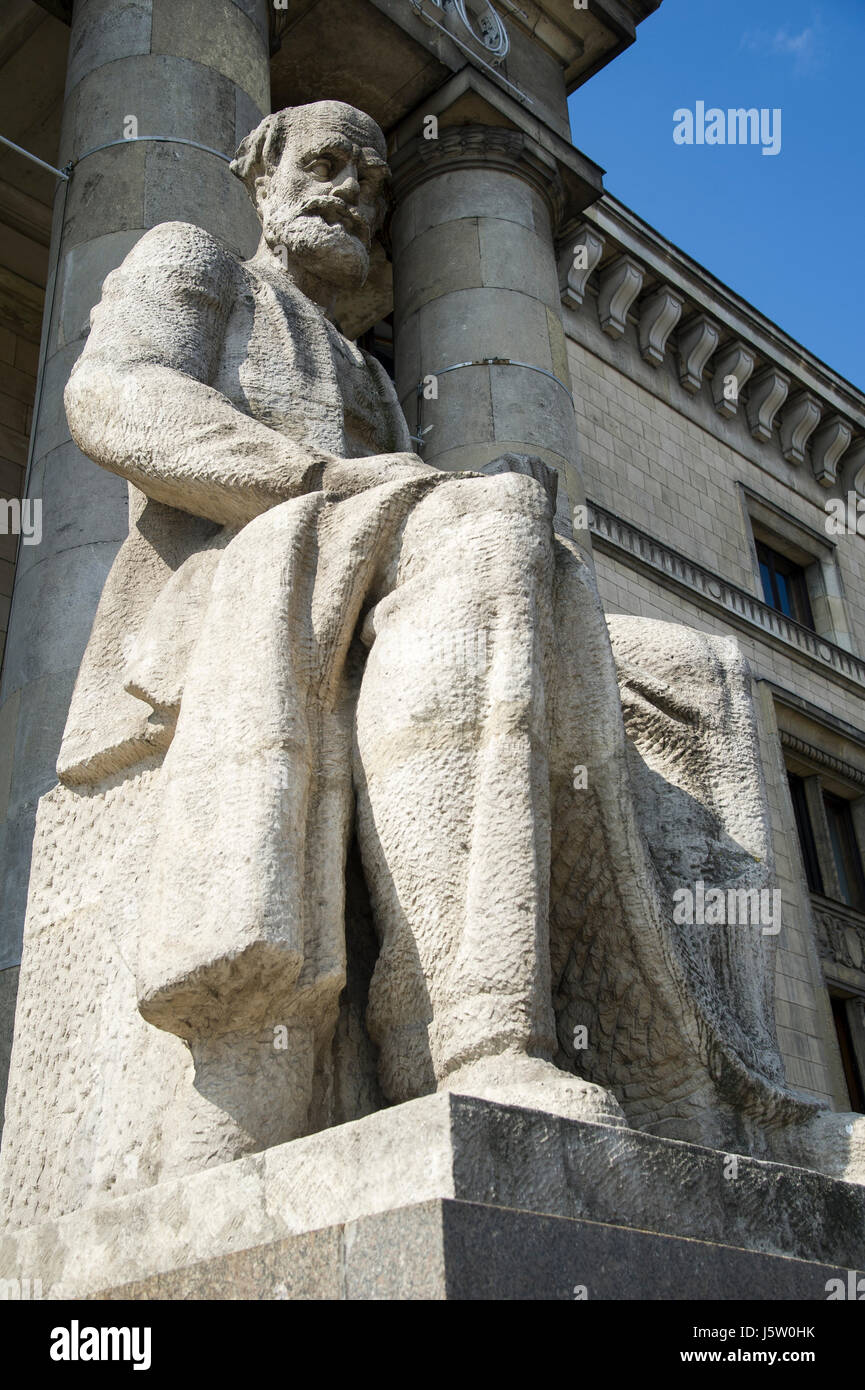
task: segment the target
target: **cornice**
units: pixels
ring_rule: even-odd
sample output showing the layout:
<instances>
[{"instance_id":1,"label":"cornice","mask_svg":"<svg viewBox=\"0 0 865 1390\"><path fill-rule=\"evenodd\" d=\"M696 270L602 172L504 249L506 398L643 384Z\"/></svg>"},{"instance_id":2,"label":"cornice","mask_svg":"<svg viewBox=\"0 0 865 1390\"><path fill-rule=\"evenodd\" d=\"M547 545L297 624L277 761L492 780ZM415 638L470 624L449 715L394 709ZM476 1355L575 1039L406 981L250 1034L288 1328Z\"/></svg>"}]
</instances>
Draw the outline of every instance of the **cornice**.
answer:
<instances>
[{"instance_id":1,"label":"cornice","mask_svg":"<svg viewBox=\"0 0 865 1390\"><path fill-rule=\"evenodd\" d=\"M666 280L705 311L727 323L740 319L747 323L749 340L755 343L761 354L777 360L783 369L807 379L805 385L825 396L837 396L837 406L858 414L861 426L865 430L865 392L830 367L698 262L664 237L624 204L607 192L581 215L632 254L643 260L659 280ZM570 228L563 227L561 236L570 235Z\"/></svg>"},{"instance_id":2,"label":"cornice","mask_svg":"<svg viewBox=\"0 0 865 1390\"><path fill-rule=\"evenodd\" d=\"M865 772L848 762L830 754L821 748L781 728L779 734L782 745L815 765L823 767L849 782L865 789Z\"/></svg>"},{"instance_id":3,"label":"cornice","mask_svg":"<svg viewBox=\"0 0 865 1390\"><path fill-rule=\"evenodd\" d=\"M843 494L851 488L865 494L865 395L824 364L608 194L563 226L558 238L561 298L566 309L586 315L597 311L599 326L607 336L623 337L628 320L637 326L631 345L656 372L670 364L684 392L694 397L707 390L719 415L729 421L737 415L759 445L774 451L789 464L806 470L821 488ZM625 266L633 294L618 315L609 315L609 287ZM573 260L578 247L591 247L591 266L574 293Z\"/></svg>"}]
</instances>

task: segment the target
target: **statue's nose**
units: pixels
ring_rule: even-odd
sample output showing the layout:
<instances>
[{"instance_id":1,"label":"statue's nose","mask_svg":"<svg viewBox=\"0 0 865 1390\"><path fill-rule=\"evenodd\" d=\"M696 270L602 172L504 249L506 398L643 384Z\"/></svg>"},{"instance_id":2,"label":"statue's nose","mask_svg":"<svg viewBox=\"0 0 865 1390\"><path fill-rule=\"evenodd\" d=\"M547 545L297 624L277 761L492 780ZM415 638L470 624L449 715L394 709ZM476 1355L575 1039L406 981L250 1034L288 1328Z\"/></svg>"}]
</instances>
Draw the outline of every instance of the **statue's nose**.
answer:
<instances>
[{"instance_id":1,"label":"statue's nose","mask_svg":"<svg viewBox=\"0 0 865 1390\"><path fill-rule=\"evenodd\" d=\"M354 165L347 165L341 172L340 176L333 184L333 195L339 197L344 201L356 206L359 196L359 180Z\"/></svg>"}]
</instances>

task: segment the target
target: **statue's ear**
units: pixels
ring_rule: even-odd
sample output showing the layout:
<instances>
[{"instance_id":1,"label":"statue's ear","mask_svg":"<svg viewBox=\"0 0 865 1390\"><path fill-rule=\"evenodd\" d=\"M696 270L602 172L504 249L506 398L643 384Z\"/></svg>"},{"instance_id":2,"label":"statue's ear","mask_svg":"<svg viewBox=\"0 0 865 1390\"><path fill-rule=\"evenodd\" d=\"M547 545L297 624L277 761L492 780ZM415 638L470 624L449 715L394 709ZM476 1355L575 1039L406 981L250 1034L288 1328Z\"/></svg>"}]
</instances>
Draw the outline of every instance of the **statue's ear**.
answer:
<instances>
[{"instance_id":1,"label":"statue's ear","mask_svg":"<svg viewBox=\"0 0 865 1390\"><path fill-rule=\"evenodd\" d=\"M244 183L251 198L255 201L257 183L264 173L264 157L268 139L275 125L276 114L271 114L263 119L241 142L230 165L231 171Z\"/></svg>"}]
</instances>

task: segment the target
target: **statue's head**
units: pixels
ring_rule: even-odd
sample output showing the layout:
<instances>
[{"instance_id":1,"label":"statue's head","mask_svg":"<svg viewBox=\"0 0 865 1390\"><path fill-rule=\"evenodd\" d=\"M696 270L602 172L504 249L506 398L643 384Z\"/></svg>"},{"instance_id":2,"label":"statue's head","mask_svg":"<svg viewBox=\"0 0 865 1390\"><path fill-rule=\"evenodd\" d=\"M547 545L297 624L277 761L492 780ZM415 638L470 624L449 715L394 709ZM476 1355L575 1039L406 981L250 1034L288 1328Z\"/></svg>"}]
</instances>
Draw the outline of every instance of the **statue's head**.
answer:
<instances>
[{"instance_id":1,"label":"statue's head","mask_svg":"<svg viewBox=\"0 0 865 1390\"><path fill-rule=\"evenodd\" d=\"M243 141L230 168L244 183L256 207L267 245L286 263L339 289L361 287L368 273L370 245L386 214L388 169L384 136L375 122L358 109L337 101L323 101L281 110L265 118Z\"/></svg>"}]
</instances>

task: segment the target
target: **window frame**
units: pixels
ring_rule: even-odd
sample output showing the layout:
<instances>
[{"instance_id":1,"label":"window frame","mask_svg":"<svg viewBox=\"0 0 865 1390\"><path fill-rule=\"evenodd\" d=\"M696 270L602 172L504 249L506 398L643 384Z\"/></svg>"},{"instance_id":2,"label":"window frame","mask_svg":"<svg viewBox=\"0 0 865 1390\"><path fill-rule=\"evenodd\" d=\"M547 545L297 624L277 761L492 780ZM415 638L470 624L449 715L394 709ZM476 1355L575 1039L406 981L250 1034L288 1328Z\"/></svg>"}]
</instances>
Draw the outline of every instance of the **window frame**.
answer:
<instances>
[{"instance_id":1,"label":"window frame","mask_svg":"<svg viewBox=\"0 0 865 1390\"><path fill-rule=\"evenodd\" d=\"M787 513L740 481L737 485L751 557L755 594L773 610L792 622L846 650L858 655L859 651L851 621L838 559L838 547L828 536ZM796 616L791 617L765 598L758 546L766 547L802 572L810 623Z\"/></svg>"},{"instance_id":2,"label":"window frame","mask_svg":"<svg viewBox=\"0 0 865 1390\"><path fill-rule=\"evenodd\" d=\"M851 1110L865 1114L865 1029L851 1015L854 1008L861 1017L862 1011L862 1001L858 995L829 986L828 992L843 1074Z\"/></svg>"},{"instance_id":3,"label":"window frame","mask_svg":"<svg viewBox=\"0 0 865 1390\"><path fill-rule=\"evenodd\" d=\"M848 908L865 916L865 867L862 848L858 840L851 801L828 790L824 786L822 796L830 848L834 859L835 879L840 896L837 900ZM837 829L837 836L832 832Z\"/></svg>"},{"instance_id":4,"label":"window frame","mask_svg":"<svg viewBox=\"0 0 865 1390\"><path fill-rule=\"evenodd\" d=\"M755 543L764 601L771 607L802 626L817 631L810 602L805 568L797 564L782 552L771 547L766 542L755 537ZM789 612L783 601L779 581L783 581L784 588L789 596ZM769 583L767 592L767 575Z\"/></svg>"},{"instance_id":5,"label":"window frame","mask_svg":"<svg viewBox=\"0 0 865 1390\"><path fill-rule=\"evenodd\" d=\"M809 892L825 897L825 889L820 858L818 852L812 823L806 788L806 780L802 775L787 768L786 772L793 808L798 841Z\"/></svg>"}]
</instances>

